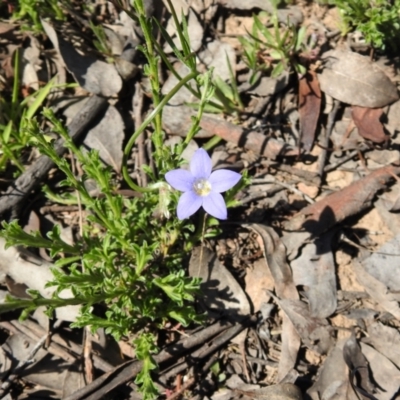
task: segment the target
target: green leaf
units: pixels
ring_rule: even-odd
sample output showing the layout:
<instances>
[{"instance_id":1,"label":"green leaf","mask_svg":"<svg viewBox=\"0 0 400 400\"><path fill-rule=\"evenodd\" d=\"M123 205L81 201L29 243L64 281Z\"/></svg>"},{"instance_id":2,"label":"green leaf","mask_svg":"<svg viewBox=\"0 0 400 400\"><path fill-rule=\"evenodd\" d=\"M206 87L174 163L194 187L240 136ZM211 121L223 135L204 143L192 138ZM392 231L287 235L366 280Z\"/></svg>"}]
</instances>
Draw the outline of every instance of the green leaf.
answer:
<instances>
[{"instance_id":1,"label":"green leaf","mask_svg":"<svg viewBox=\"0 0 400 400\"><path fill-rule=\"evenodd\" d=\"M55 78L53 78L42 88L39 90L33 95L34 99L33 103L31 104L26 112L25 117L27 120L31 120L37 111L40 106L42 106L44 101L47 97L51 90L54 86Z\"/></svg>"}]
</instances>

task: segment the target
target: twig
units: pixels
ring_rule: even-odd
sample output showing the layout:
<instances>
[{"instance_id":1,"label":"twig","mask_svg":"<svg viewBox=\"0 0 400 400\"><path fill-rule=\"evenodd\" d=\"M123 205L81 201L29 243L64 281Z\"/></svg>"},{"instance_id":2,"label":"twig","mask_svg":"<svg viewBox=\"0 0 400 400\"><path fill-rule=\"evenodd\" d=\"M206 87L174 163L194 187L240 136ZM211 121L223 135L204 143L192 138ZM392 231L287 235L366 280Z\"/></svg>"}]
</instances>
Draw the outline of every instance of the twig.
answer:
<instances>
[{"instance_id":1,"label":"twig","mask_svg":"<svg viewBox=\"0 0 400 400\"><path fill-rule=\"evenodd\" d=\"M278 368L278 363L273 361L261 359L256 357L246 356L247 362L252 363L259 364L265 366L269 366L271 367ZM227 357L231 359L242 360L242 355L240 354L230 353Z\"/></svg>"},{"instance_id":2,"label":"twig","mask_svg":"<svg viewBox=\"0 0 400 400\"><path fill-rule=\"evenodd\" d=\"M248 325L256 322L257 318L255 315L239 323L235 324L226 320L222 320L189 337L186 337L176 343L169 346L154 357L155 361L159 364L168 361L185 353L191 349L200 345L206 341L220 333L225 331L226 333L215 340L210 348L204 349L202 354L193 354L193 356L200 357L204 357L214 351L227 341L236 335ZM142 362L136 361L129 361L104 374L90 384L67 397L63 400L79 400L85 398L85 400L97 400L103 398L104 394L109 392L116 387L133 379L142 370Z\"/></svg>"},{"instance_id":3,"label":"twig","mask_svg":"<svg viewBox=\"0 0 400 400\"><path fill-rule=\"evenodd\" d=\"M83 351L83 357L84 375L85 383L87 384L93 382L93 378L94 374L93 375L92 345L92 339L90 330L90 326L85 326L83 334L83 345L82 343Z\"/></svg>"},{"instance_id":4,"label":"twig","mask_svg":"<svg viewBox=\"0 0 400 400\"><path fill-rule=\"evenodd\" d=\"M140 174L140 184L143 188L147 186L147 176L145 172L141 167L146 164L145 136L145 130L139 136L136 142L138 150L138 163ZM133 111L134 115L135 127L139 127L142 123L142 119L143 99L143 92L140 82L135 83L135 91L133 99Z\"/></svg>"},{"instance_id":5,"label":"twig","mask_svg":"<svg viewBox=\"0 0 400 400\"><path fill-rule=\"evenodd\" d=\"M42 155L20 176L16 179L12 186L10 186L6 194L3 194L0 200L0 215L11 210L16 211L31 193L41 182L45 178L49 171L54 165L53 161L49 157ZM81 111L77 114L68 127L69 134L73 140L77 140L88 128L98 116L107 106L107 100L98 96L92 96L87 102ZM62 155L67 150L64 146L64 140L61 138L55 142L55 149L58 155Z\"/></svg>"},{"instance_id":6,"label":"twig","mask_svg":"<svg viewBox=\"0 0 400 400\"><path fill-rule=\"evenodd\" d=\"M265 178L267 179L255 179L251 182L254 184L263 184L267 183L276 184L281 186L287 189L292 192L301 196L309 203L312 204L316 202L307 195L292 185L287 184L270 178Z\"/></svg>"},{"instance_id":7,"label":"twig","mask_svg":"<svg viewBox=\"0 0 400 400\"><path fill-rule=\"evenodd\" d=\"M325 171L324 170L326 162L330 137L336 120L336 116L340 106L340 101L334 99L334 103L333 108L329 114L326 129L325 136L323 137L321 145L322 149L321 153L318 159L318 174L321 178L320 182L322 183L322 178Z\"/></svg>"},{"instance_id":8,"label":"twig","mask_svg":"<svg viewBox=\"0 0 400 400\"><path fill-rule=\"evenodd\" d=\"M271 106L272 104L271 100L271 96L268 96L261 98L256 105L252 113L252 116L248 118L247 122L247 126L252 127L260 117L262 112L264 111L268 112L268 110L266 110L267 106Z\"/></svg>"},{"instance_id":9,"label":"twig","mask_svg":"<svg viewBox=\"0 0 400 400\"><path fill-rule=\"evenodd\" d=\"M0 398L2 398L10 388L12 384L18 377L23 370L29 365L35 362L34 357L43 345L47 339L48 335L46 334L40 339L28 355L25 360L20 360L14 370L2 384L0 390Z\"/></svg>"},{"instance_id":10,"label":"twig","mask_svg":"<svg viewBox=\"0 0 400 400\"><path fill-rule=\"evenodd\" d=\"M61 358L69 363L75 362L77 357L82 354L82 347L74 342L70 341L68 350L61 344L66 342L57 334L51 336L51 342L47 350L49 353ZM27 320L22 324L17 321L10 322L6 321L0 322L0 326L14 334L21 334L35 341L39 339L44 334L45 330L39 325L29 320ZM112 370L114 367L110 364L95 354L92 354L95 367L106 372Z\"/></svg>"},{"instance_id":11,"label":"twig","mask_svg":"<svg viewBox=\"0 0 400 400\"><path fill-rule=\"evenodd\" d=\"M216 362L218 358L217 355L214 355L204 364L200 372L195 374L196 375L188 379L186 383L174 393L171 396L167 397L167 400L174 400L178 398L196 382L197 377L197 381L203 375L208 372L212 365Z\"/></svg>"},{"instance_id":12,"label":"twig","mask_svg":"<svg viewBox=\"0 0 400 400\"><path fill-rule=\"evenodd\" d=\"M185 384L178 390L170 396L167 397L167 400L173 400L177 399L191 386L196 382L196 378L194 376L190 378L189 378Z\"/></svg>"},{"instance_id":13,"label":"twig","mask_svg":"<svg viewBox=\"0 0 400 400\"><path fill-rule=\"evenodd\" d=\"M357 156L361 153L362 153L370 149L370 146L366 143L361 143L360 148L356 150L353 151L346 156L341 158L337 163L328 165L324 168L324 172L326 173L334 170L339 166L343 164Z\"/></svg>"}]
</instances>

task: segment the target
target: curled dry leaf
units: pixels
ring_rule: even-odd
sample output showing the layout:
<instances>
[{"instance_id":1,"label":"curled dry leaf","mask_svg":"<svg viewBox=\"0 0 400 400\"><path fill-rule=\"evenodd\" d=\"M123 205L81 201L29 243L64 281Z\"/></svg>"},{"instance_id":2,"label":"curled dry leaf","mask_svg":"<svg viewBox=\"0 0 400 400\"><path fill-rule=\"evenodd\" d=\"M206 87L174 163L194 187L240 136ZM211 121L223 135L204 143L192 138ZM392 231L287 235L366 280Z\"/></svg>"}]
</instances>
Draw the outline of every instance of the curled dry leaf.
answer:
<instances>
[{"instance_id":1,"label":"curled dry leaf","mask_svg":"<svg viewBox=\"0 0 400 400\"><path fill-rule=\"evenodd\" d=\"M308 298L311 316L321 318L326 318L335 312L337 305L337 289L335 265L331 248L332 232L323 235L311 243L307 244L302 248L300 256L291 262L291 267L293 271L293 277L295 284L305 286L307 289L305 293Z\"/></svg>"},{"instance_id":2,"label":"curled dry leaf","mask_svg":"<svg viewBox=\"0 0 400 400\"><path fill-rule=\"evenodd\" d=\"M392 362L375 349L365 343L361 343L361 349L368 362L374 381L378 383L379 387L376 391L375 396L377 400L391 400L398 397L399 384L400 380L400 372Z\"/></svg>"},{"instance_id":3,"label":"curled dry leaf","mask_svg":"<svg viewBox=\"0 0 400 400\"><path fill-rule=\"evenodd\" d=\"M246 292L253 306L253 312L258 312L262 308L263 304L268 303L270 297L266 290L272 291L274 286L274 282L270 271L266 262L265 257L261 259L257 260L253 263L252 267L247 270L245 278L246 288Z\"/></svg>"},{"instance_id":4,"label":"curled dry leaf","mask_svg":"<svg viewBox=\"0 0 400 400\"><path fill-rule=\"evenodd\" d=\"M193 277L202 277L202 282L200 286L202 294L200 301L210 314L215 313L218 315L224 315L240 319L250 314L250 303L245 293L240 285L226 267L220 263L216 254L207 248L203 247L198 247L193 250L189 265L189 274ZM231 340L242 348L247 336L247 330L243 330Z\"/></svg>"},{"instance_id":5,"label":"curled dry leaf","mask_svg":"<svg viewBox=\"0 0 400 400\"><path fill-rule=\"evenodd\" d=\"M399 98L396 86L391 81L387 75L373 62L369 58L350 51L332 50L325 53L322 58L325 63L325 67L322 72L318 76L321 88L321 90L330 96L345 103L358 106L372 108L383 107L395 101Z\"/></svg>"},{"instance_id":6,"label":"curled dry leaf","mask_svg":"<svg viewBox=\"0 0 400 400\"><path fill-rule=\"evenodd\" d=\"M384 111L380 108L373 109L364 107L352 106L352 117L360 135L364 138L372 141L376 143L381 143L388 140L388 135L385 134L382 123L381 123L380 119Z\"/></svg>"},{"instance_id":7,"label":"curled dry leaf","mask_svg":"<svg viewBox=\"0 0 400 400\"><path fill-rule=\"evenodd\" d=\"M327 320L311 316L308 306L303 302L299 300L287 299L276 299L277 303L282 309L290 320L299 336L300 336L304 344L309 348L321 354L326 354L330 349L332 344L332 340Z\"/></svg>"},{"instance_id":8,"label":"curled dry leaf","mask_svg":"<svg viewBox=\"0 0 400 400\"><path fill-rule=\"evenodd\" d=\"M317 125L320 113L321 103L321 92L317 75L314 71L308 71L303 78L299 80L299 103L300 135L302 148L304 148L307 152L311 150L314 142Z\"/></svg>"},{"instance_id":9,"label":"curled dry leaf","mask_svg":"<svg viewBox=\"0 0 400 400\"><path fill-rule=\"evenodd\" d=\"M299 298L298 293L293 281L291 270L286 260L286 252L285 248L276 232L272 228L259 224L243 224L245 228L255 231L259 236L261 240L260 246L263 250L264 255L274 280L276 293L282 299L291 299L296 300ZM300 338L291 320L284 314L282 320L282 352L279 363L277 378L278 382L282 380L296 364L297 355L300 347Z\"/></svg>"},{"instance_id":10,"label":"curled dry leaf","mask_svg":"<svg viewBox=\"0 0 400 400\"><path fill-rule=\"evenodd\" d=\"M376 391L373 384L369 377L369 368L367 360L364 354L362 353L361 348L353 332L349 339L345 343L343 349L343 357L348 369L350 382L356 391L362 395L367 397L372 400L376 400L372 394Z\"/></svg>"},{"instance_id":11,"label":"curled dry leaf","mask_svg":"<svg viewBox=\"0 0 400 400\"><path fill-rule=\"evenodd\" d=\"M337 341L336 346L330 351L330 352L322 367L321 371L316 382L307 392L312 400L318 400L322 399L327 400L360 400L352 388L348 379L348 374L345 362L343 356L343 348L347 339Z\"/></svg>"},{"instance_id":12,"label":"curled dry leaf","mask_svg":"<svg viewBox=\"0 0 400 400\"><path fill-rule=\"evenodd\" d=\"M189 274L193 277L202 277L201 289L202 293L200 300L207 309L216 311L219 314L223 314L233 316L244 316L250 314L250 305L246 295L240 285L226 267L219 262L217 255L206 247L198 247L193 250L189 265Z\"/></svg>"}]
</instances>

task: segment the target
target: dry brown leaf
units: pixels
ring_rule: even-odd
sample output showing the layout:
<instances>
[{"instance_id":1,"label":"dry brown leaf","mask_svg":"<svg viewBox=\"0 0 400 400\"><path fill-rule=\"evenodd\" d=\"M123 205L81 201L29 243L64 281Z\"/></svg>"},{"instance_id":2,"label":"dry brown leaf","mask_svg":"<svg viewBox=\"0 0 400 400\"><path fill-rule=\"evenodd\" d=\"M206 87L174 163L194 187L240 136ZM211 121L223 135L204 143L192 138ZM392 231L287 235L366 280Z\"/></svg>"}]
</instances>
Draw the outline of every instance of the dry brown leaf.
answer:
<instances>
[{"instance_id":1,"label":"dry brown leaf","mask_svg":"<svg viewBox=\"0 0 400 400\"><path fill-rule=\"evenodd\" d=\"M291 270L286 260L286 252L285 248L276 232L272 228L259 224L243 224L245 228L255 231L261 239L261 247L275 283L275 290L278 296L282 299L299 299L297 290L294 284ZM295 365L300 344L300 338L291 320L284 314L282 320L282 351L278 367L277 381L280 382L292 369Z\"/></svg>"},{"instance_id":2,"label":"dry brown leaf","mask_svg":"<svg viewBox=\"0 0 400 400\"><path fill-rule=\"evenodd\" d=\"M11 31L17 27L17 25L14 25L10 23L2 21L0 21L0 35L4 35Z\"/></svg>"},{"instance_id":3,"label":"dry brown leaf","mask_svg":"<svg viewBox=\"0 0 400 400\"><path fill-rule=\"evenodd\" d=\"M261 259L257 260L253 263L252 267L247 269L245 278L246 288L246 292L253 306L253 312L257 312L261 310L260 309L263 303L267 303L271 297L267 294L267 290L273 291L274 285L274 281L265 259L266 258Z\"/></svg>"},{"instance_id":4,"label":"dry brown leaf","mask_svg":"<svg viewBox=\"0 0 400 400\"><path fill-rule=\"evenodd\" d=\"M331 351L325 361L316 383L306 392L313 400L359 400L359 398L354 392L348 380L348 373L345 362L343 358L343 347L347 339L337 342L335 347Z\"/></svg>"},{"instance_id":5,"label":"dry brown leaf","mask_svg":"<svg viewBox=\"0 0 400 400\"><path fill-rule=\"evenodd\" d=\"M293 271L293 278L296 285L301 285L306 287L305 295L308 297L311 316L321 318L326 318L335 312L337 305L337 293L336 272L334 260L331 248L332 233L328 233L323 235L311 243L306 244L301 250L301 255L290 263Z\"/></svg>"},{"instance_id":6,"label":"dry brown leaf","mask_svg":"<svg viewBox=\"0 0 400 400\"><path fill-rule=\"evenodd\" d=\"M378 400L391 400L397 398L398 394L400 378L400 372L395 365L379 352L365 343L361 343L361 349L368 362L374 380L380 386L375 396Z\"/></svg>"},{"instance_id":7,"label":"dry brown leaf","mask_svg":"<svg viewBox=\"0 0 400 400\"><path fill-rule=\"evenodd\" d=\"M361 350L361 348L353 332L349 339L345 343L343 349L343 358L349 370L349 379L352 383L359 394L361 394L362 398L367 397L373 400L378 400L373 397L375 389L373 384L369 376L370 375L367 360Z\"/></svg>"},{"instance_id":8,"label":"dry brown leaf","mask_svg":"<svg viewBox=\"0 0 400 400\"><path fill-rule=\"evenodd\" d=\"M348 104L371 108L383 107L395 101L399 98L396 86L391 81L387 75L373 62L369 58L350 51L332 50L325 53L322 58L326 64L321 74L318 74L321 90L336 99Z\"/></svg>"},{"instance_id":9,"label":"dry brown leaf","mask_svg":"<svg viewBox=\"0 0 400 400\"><path fill-rule=\"evenodd\" d=\"M398 330L394 328L384 325L380 322L375 322L368 327L368 334L367 343L371 344L374 348L390 360L400 369L400 334Z\"/></svg>"},{"instance_id":10,"label":"dry brown leaf","mask_svg":"<svg viewBox=\"0 0 400 400\"><path fill-rule=\"evenodd\" d=\"M321 92L317 75L314 71L308 71L303 78L299 80L299 107L300 129L300 141L302 146L308 153L314 144L315 134L320 113L321 105Z\"/></svg>"},{"instance_id":11,"label":"dry brown leaf","mask_svg":"<svg viewBox=\"0 0 400 400\"><path fill-rule=\"evenodd\" d=\"M364 138L372 141L376 143L381 143L388 140L388 135L385 134L382 123L380 122L380 118L384 111L380 108L374 108L376 109L354 106L352 108L352 117L360 135Z\"/></svg>"},{"instance_id":12,"label":"dry brown leaf","mask_svg":"<svg viewBox=\"0 0 400 400\"><path fill-rule=\"evenodd\" d=\"M388 292L388 289L385 284L384 284L377 279L370 275L357 260L353 260L352 267L355 273L358 281L364 287L366 292L370 295L372 299L378 303L380 307L381 307L390 313L398 319L400 319L400 308L398 302L398 296Z\"/></svg>"},{"instance_id":13,"label":"dry brown leaf","mask_svg":"<svg viewBox=\"0 0 400 400\"><path fill-rule=\"evenodd\" d=\"M202 295L199 300L205 305L207 309L216 311L219 314L223 314L233 316L244 316L250 314L250 305L246 295L240 285L226 267L219 262L217 255L206 247L198 247L193 250L189 265L189 276L202 278L201 289Z\"/></svg>"},{"instance_id":14,"label":"dry brown leaf","mask_svg":"<svg viewBox=\"0 0 400 400\"><path fill-rule=\"evenodd\" d=\"M292 272L286 260L286 250L277 233L271 228L261 224L241 224L246 228L251 230L257 233L261 239L261 247L270 270L275 282L275 289L277 294L280 298L295 299L299 298L297 290L293 280Z\"/></svg>"},{"instance_id":15,"label":"dry brown leaf","mask_svg":"<svg viewBox=\"0 0 400 400\"><path fill-rule=\"evenodd\" d=\"M296 231L305 230L311 235L318 235L328 230L348 217L359 214L362 211L371 206L373 200L377 192L385 187L389 181L393 179L393 175L400 175L400 167L390 165L376 170L365 177L338 191L325 197L319 201L304 208L297 214L289 220L284 223L284 229L291 231Z\"/></svg>"},{"instance_id":16,"label":"dry brown leaf","mask_svg":"<svg viewBox=\"0 0 400 400\"><path fill-rule=\"evenodd\" d=\"M327 320L311 316L310 312L306 304L300 300L284 299L277 299L277 302L290 320L299 336L300 336L305 345L311 349L321 354L325 354L330 350L332 343L329 326Z\"/></svg>"},{"instance_id":17,"label":"dry brown leaf","mask_svg":"<svg viewBox=\"0 0 400 400\"><path fill-rule=\"evenodd\" d=\"M400 293L400 266L396 261L400 255L400 235L397 235L396 237L382 245L376 252L372 253L369 257L362 261L362 264L366 272L382 283L391 291L396 293Z\"/></svg>"}]
</instances>

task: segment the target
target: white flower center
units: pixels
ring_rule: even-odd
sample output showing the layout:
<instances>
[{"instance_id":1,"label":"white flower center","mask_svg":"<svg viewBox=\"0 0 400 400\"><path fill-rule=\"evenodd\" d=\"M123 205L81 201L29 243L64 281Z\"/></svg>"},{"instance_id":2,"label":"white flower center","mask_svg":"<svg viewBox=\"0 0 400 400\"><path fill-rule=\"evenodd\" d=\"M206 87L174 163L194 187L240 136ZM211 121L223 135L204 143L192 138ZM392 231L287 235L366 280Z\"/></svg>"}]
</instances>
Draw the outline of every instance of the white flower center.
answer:
<instances>
[{"instance_id":1,"label":"white flower center","mask_svg":"<svg viewBox=\"0 0 400 400\"><path fill-rule=\"evenodd\" d=\"M193 188L196 194L200 196L207 196L210 192L212 187L211 186L210 182L205 179L198 179L194 182L193 187Z\"/></svg>"}]
</instances>

